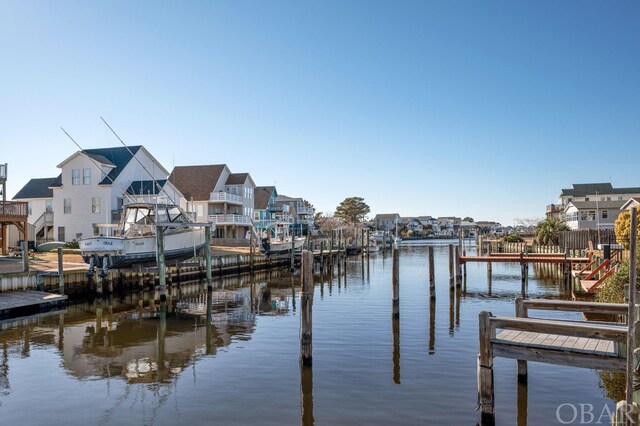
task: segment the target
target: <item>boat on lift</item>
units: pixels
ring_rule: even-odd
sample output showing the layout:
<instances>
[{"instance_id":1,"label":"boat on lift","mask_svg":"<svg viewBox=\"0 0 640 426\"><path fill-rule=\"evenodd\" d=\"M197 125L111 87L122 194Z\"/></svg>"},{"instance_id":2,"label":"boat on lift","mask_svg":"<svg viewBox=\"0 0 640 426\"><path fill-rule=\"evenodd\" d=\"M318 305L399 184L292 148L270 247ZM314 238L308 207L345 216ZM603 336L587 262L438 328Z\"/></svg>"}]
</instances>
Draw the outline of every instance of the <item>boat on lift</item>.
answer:
<instances>
[{"instance_id":1,"label":"boat on lift","mask_svg":"<svg viewBox=\"0 0 640 426\"><path fill-rule=\"evenodd\" d=\"M164 231L164 252L166 260L184 260L196 256L198 251L206 244L205 237L205 227L193 226L192 218L178 206L164 203L138 202L133 202L123 207L122 219L118 225L98 225L99 228L108 230L107 235L100 235L79 240L79 248L84 261L89 264L88 275L92 275L95 267L101 268L103 277L107 273L109 268L121 268L142 265L156 264L157 258L157 244L156 223L166 224Z\"/></svg>"},{"instance_id":2,"label":"boat on lift","mask_svg":"<svg viewBox=\"0 0 640 426\"><path fill-rule=\"evenodd\" d=\"M268 256L290 252L293 244L293 251L301 250L306 239L302 237L297 237L289 235L289 222L275 222L268 225L262 234L259 248L261 252Z\"/></svg>"}]
</instances>

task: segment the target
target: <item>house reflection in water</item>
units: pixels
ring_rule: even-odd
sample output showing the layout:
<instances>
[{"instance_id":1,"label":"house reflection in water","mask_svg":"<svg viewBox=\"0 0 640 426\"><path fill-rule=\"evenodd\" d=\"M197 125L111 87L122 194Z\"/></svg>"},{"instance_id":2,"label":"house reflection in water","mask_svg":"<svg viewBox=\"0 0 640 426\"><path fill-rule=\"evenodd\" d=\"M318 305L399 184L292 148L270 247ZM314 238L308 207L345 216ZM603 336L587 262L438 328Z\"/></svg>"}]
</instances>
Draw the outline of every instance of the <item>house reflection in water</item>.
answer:
<instances>
[{"instance_id":1,"label":"house reflection in water","mask_svg":"<svg viewBox=\"0 0 640 426\"><path fill-rule=\"evenodd\" d=\"M169 383L177 375L201 357L216 354L216 349L228 346L233 340L249 340L254 330L256 313L267 287L259 284L206 292L206 288L199 284L190 286L182 286L180 298L170 297L167 303L158 304L153 301L153 294L144 293L129 295L123 300L108 299L91 303L70 305L67 310L42 317L10 322L0 325L0 392L9 392L8 358L19 350L22 356L28 356L31 345L55 347L61 354L63 368L71 375L81 379L93 377L111 378L120 377L131 383Z\"/></svg>"}]
</instances>

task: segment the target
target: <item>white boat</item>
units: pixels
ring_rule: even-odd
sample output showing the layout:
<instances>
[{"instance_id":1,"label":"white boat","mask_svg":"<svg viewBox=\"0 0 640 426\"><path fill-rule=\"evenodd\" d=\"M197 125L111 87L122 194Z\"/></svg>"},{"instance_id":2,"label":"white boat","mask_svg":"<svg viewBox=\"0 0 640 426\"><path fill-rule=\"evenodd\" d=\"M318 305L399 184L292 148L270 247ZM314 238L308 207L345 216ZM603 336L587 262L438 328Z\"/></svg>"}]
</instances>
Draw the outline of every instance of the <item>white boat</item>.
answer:
<instances>
[{"instance_id":1,"label":"white boat","mask_svg":"<svg viewBox=\"0 0 640 426\"><path fill-rule=\"evenodd\" d=\"M289 235L289 224L285 222L286 223L274 223L268 226L266 230L263 233L259 247L261 252L268 256L281 253L290 252L293 246L294 251L302 248L306 238L300 237L294 237Z\"/></svg>"},{"instance_id":2,"label":"white boat","mask_svg":"<svg viewBox=\"0 0 640 426\"><path fill-rule=\"evenodd\" d=\"M116 226L115 236L102 235L79 240L79 248L84 261L90 265L89 274L93 273L93 267L102 268L104 274L108 268L120 268L135 265L155 264L157 257L156 223L172 223L176 226L167 226L164 231L165 260L182 260L195 256L198 250L205 246L205 227L183 226L194 221L178 206L165 204L141 203L132 203L125 206L120 224ZM107 230L115 225L106 225Z\"/></svg>"}]
</instances>

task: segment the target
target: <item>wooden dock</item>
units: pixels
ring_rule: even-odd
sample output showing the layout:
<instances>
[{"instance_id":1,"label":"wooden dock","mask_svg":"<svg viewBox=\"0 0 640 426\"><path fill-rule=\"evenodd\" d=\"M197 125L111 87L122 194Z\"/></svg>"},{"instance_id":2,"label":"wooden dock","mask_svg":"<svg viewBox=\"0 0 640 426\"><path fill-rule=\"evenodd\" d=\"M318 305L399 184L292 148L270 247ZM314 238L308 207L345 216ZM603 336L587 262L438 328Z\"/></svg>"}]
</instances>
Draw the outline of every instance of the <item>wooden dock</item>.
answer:
<instances>
[{"instance_id":1,"label":"wooden dock","mask_svg":"<svg viewBox=\"0 0 640 426\"><path fill-rule=\"evenodd\" d=\"M490 423L494 416L494 399L493 358L498 357L517 359L518 380L525 384L527 380L527 361L532 361L585 368L620 371L624 371L626 367L626 346L628 327L626 323L612 323L551 319L529 318L528 314L529 310L550 310L617 315L621 318L628 313L628 305L620 304L533 299L529 300L516 298L516 317L493 316L490 312L480 312L480 351L478 357L478 383L479 401L483 419Z\"/></svg>"},{"instance_id":2,"label":"wooden dock","mask_svg":"<svg viewBox=\"0 0 640 426\"><path fill-rule=\"evenodd\" d=\"M0 294L0 320L44 312L66 306L67 300L67 295L62 295L36 291L28 290L22 290L20 291L4 292Z\"/></svg>"}]
</instances>

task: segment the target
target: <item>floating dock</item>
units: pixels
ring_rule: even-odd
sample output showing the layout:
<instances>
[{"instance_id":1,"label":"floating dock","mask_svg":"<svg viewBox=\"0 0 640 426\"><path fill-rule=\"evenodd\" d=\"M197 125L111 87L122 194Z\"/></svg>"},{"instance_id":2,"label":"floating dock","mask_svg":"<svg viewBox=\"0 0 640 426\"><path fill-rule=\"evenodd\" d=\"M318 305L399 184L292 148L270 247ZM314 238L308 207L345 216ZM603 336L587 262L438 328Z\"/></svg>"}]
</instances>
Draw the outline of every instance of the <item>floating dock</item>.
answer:
<instances>
[{"instance_id":1,"label":"floating dock","mask_svg":"<svg viewBox=\"0 0 640 426\"><path fill-rule=\"evenodd\" d=\"M36 291L28 290L22 290L20 291L13 291L0 293L0 320L35 314L65 307L68 299L66 295L62 295Z\"/></svg>"}]
</instances>

